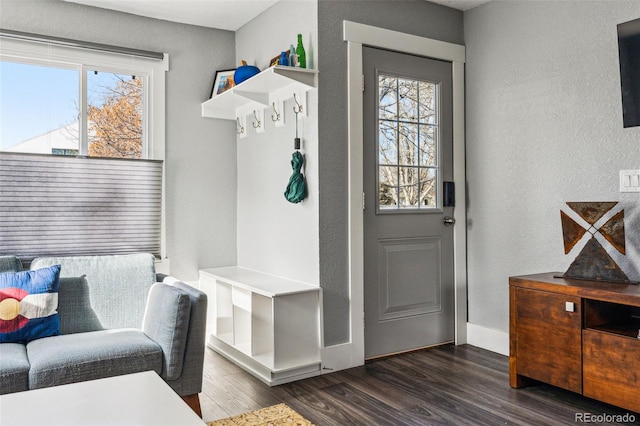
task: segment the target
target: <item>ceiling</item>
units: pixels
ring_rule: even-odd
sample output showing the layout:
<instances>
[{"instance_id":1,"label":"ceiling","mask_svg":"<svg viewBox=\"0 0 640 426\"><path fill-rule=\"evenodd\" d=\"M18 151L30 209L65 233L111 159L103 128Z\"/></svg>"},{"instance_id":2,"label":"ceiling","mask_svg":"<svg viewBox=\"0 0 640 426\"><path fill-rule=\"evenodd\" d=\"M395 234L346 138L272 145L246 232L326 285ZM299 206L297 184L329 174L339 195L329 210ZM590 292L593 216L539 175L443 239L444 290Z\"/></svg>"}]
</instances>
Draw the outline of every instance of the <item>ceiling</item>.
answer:
<instances>
[{"instance_id":1,"label":"ceiling","mask_svg":"<svg viewBox=\"0 0 640 426\"><path fill-rule=\"evenodd\" d=\"M138 15L171 21L220 29L235 31L259 15L280 0L63 0L70 2L125 12ZM490 0L428 0L428 1L464 11L489 1ZM298 1L310 1L308 0L294 0Z\"/></svg>"},{"instance_id":2,"label":"ceiling","mask_svg":"<svg viewBox=\"0 0 640 426\"><path fill-rule=\"evenodd\" d=\"M279 0L63 0L70 2L77 3L159 19L226 30L235 31L276 3Z\"/></svg>"},{"instance_id":3,"label":"ceiling","mask_svg":"<svg viewBox=\"0 0 640 426\"><path fill-rule=\"evenodd\" d=\"M491 0L427 0L427 1L447 6L456 9L464 11L468 10L485 3L489 2Z\"/></svg>"}]
</instances>

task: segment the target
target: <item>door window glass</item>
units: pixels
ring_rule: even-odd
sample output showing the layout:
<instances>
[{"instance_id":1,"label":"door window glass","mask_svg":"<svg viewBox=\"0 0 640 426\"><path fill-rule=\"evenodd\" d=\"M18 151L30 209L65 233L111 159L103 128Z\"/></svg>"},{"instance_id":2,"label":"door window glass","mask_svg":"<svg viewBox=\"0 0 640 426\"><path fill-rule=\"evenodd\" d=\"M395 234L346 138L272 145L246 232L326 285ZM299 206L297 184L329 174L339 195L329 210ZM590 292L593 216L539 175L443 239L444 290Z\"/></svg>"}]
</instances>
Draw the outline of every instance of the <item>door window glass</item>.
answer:
<instances>
[{"instance_id":1,"label":"door window glass","mask_svg":"<svg viewBox=\"0 0 640 426\"><path fill-rule=\"evenodd\" d=\"M438 207L439 160L438 155L439 136L438 107L438 83L405 78L381 73L378 77L378 144L378 210L384 212L415 210L429 211Z\"/></svg>"}]
</instances>

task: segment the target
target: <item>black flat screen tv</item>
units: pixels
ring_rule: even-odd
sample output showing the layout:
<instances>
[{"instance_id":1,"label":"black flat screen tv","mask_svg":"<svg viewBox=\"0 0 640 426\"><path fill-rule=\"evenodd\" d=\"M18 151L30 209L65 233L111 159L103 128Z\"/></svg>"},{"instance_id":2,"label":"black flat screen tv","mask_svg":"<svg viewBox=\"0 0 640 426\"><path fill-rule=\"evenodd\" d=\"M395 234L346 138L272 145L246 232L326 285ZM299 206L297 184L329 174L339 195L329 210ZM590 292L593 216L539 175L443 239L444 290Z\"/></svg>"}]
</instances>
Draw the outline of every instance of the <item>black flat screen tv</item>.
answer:
<instances>
[{"instance_id":1,"label":"black flat screen tv","mask_svg":"<svg viewBox=\"0 0 640 426\"><path fill-rule=\"evenodd\" d=\"M617 25L621 82L622 98L623 124L625 128L629 127L640 126L640 19L638 19Z\"/></svg>"}]
</instances>

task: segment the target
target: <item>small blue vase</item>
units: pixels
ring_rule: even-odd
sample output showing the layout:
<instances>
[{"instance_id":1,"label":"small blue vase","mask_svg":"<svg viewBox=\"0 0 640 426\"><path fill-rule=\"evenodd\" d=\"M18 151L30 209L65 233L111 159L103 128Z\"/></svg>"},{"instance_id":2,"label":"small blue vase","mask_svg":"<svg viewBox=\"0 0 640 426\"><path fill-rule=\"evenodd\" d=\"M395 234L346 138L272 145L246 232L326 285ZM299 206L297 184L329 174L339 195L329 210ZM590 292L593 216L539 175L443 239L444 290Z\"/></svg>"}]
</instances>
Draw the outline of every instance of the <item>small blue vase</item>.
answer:
<instances>
[{"instance_id":1,"label":"small blue vase","mask_svg":"<svg viewBox=\"0 0 640 426\"><path fill-rule=\"evenodd\" d=\"M281 54L278 64L284 66L288 66L289 64L288 58L286 52L282 51Z\"/></svg>"}]
</instances>

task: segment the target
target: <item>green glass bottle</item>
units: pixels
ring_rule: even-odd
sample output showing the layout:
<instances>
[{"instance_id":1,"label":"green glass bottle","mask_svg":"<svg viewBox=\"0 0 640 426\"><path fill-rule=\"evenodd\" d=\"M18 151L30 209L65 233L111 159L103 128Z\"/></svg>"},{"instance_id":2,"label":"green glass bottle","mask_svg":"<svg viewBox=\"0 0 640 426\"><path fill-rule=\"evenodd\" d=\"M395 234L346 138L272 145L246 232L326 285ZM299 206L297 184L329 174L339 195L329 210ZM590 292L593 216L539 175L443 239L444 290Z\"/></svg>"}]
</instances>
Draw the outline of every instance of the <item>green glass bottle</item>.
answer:
<instances>
[{"instance_id":1,"label":"green glass bottle","mask_svg":"<svg viewBox=\"0 0 640 426\"><path fill-rule=\"evenodd\" d=\"M300 68L306 68L306 54L303 45L302 38L302 34L298 34L298 41L296 49L296 53L298 57L298 63Z\"/></svg>"}]
</instances>

